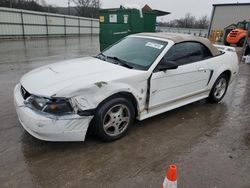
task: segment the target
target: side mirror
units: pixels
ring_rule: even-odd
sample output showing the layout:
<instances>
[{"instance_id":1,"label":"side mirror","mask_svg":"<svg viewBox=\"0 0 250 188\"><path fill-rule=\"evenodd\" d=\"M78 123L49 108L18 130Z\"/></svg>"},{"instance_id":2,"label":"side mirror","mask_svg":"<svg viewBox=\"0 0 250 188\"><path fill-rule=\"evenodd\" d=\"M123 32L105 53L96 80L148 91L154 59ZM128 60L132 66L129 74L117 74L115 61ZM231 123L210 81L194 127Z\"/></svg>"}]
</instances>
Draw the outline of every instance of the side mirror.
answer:
<instances>
[{"instance_id":1,"label":"side mirror","mask_svg":"<svg viewBox=\"0 0 250 188\"><path fill-rule=\"evenodd\" d=\"M176 62L172 61L165 61L163 60L159 65L158 69L161 71L164 71L172 69L177 69L178 68L178 64L177 66Z\"/></svg>"}]
</instances>

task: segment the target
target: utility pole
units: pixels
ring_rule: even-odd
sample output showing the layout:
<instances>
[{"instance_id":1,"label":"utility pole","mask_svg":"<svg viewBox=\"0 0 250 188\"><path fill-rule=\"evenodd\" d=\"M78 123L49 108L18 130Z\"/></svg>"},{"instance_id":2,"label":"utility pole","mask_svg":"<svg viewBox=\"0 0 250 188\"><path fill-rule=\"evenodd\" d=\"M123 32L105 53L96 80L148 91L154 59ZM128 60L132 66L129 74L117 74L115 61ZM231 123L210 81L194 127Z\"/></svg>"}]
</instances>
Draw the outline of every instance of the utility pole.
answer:
<instances>
[{"instance_id":1,"label":"utility pole","mask_svg":"<svg viewBox=\"0 0 250 188\"><path fill-rule=\"evenodd\" d=\"M69 16L71 12L70 11L70 0L68 0L68 14Z\"/></svg>"},{"instance_id":2,"label":"utility pole","mask_svg":"<svg viewBox=\"0 0 250 188\"><path fill-rule=\"evenodd\" d=\"M12 0L9 0L9 7L12 8Z\"/></svg>"}]
</instances>

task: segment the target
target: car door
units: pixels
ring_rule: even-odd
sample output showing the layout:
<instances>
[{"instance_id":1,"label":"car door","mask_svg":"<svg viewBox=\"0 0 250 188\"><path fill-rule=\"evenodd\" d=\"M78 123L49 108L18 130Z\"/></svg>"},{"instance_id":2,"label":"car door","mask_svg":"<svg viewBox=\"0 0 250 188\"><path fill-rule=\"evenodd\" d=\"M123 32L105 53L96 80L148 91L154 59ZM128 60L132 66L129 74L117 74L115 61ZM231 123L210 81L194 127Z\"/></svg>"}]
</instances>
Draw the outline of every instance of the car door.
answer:
<instances>
[{"instance_id":1,"label":"car door","mask_svg":"<svg viewBox=\"0 0 250 188\"><path fill-rule=\"evenodd\" d=\"M153 73L151 78L150 89L149 109L170 103L179 99L179 100L205 91L211 75L211 71L207 67L207 63L206 59L212 57L211 52L204 46L200 43L196 42L182 42L174 45L166 54ZM174 62L178 65L177 69L163 71L159 71L158 68L163 61L170 61Z\"/></svg>"}]
</instances>

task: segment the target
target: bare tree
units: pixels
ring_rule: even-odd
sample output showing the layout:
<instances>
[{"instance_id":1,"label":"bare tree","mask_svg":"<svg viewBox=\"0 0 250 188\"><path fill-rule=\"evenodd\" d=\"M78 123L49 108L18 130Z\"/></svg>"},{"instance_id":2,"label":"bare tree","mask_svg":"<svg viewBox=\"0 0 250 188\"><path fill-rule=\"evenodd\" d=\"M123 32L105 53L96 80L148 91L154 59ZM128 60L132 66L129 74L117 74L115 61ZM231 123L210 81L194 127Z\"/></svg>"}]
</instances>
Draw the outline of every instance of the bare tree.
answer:
<instances>
[{"instance_id":1,"label":"bare tree","mask_svg":"<svg viewBox=\"0 0 250 188\"><path fill-rule=\"evenodd\" d=\"M13 1L11 0L1 0L0 3L0 7L7 7L12 8L13 5Z\"/></svg>"},{"instance_id":2,"label":"bare tree","mask_svg":"<svg viewBox=\"0 0 250 188\"><path fill-rule=\"evenodd\" d=\"M43 7L40 4L39 6L38 0L0 0L0 6L3 7L7 7L21 9L31 10L38 11L44 11Z\"/></svg>"},{"instance_id":3,"label":"bare tree","mask_svg":"<svg viewBox=\"0 0 250 188\"><path fill-rule=\"evenodd\" d=\"M101 6L101 4L100 0L73 0L73 1L76 5L76 9L78 13L79 16L90 17L98 17L99 13L99 10Z\"/></svg>"},{"instance_id":4,"label":"bare tree","mask_svg":"<svg viewBox=\"0 0 250 188\"><path fill-rule=\"evenodd\" d=\"M101 4L100 0L93 0L92 2L92 6L93 8L97 8L100 9L101 8Z\"/></svg>"},{"instance_id":5,"label":"bare tree","mask_svg":"<svg viewBox=\"0 0 250 188\"><path fill-rule=\"evenodd\" d=\"M177 19L169 21L169 22L162 23L159 25L164 26L170 27L183 28L195 28L204 29L208 28L209 24L209 20L208 16L202 16L201 18L197 19L193 16L192 15L191 13L187 13L184 18Z\"/></svg>"},{"instance_id":6,"label":"bare tree","mask_svg":"<svg viewBox=\"0 0 250 188\"><path fill-rule=\"evenodd\" d=\"M197 23L195 24L197 28L205 29L208 28L209 24L209 19L207 15L203 16L195 22Z\"/></svg>"},{"instance_id":7,"label":"bare tree","mask_svg":"<svg viewBox=\"0 0 250 188\"><path fill-rule=\"evenodd\" d=\"M178 22L178 26L179 25L186 28L192 28L194 25L196 20L194 16L191 15L191 13L187 13L184 18L182 18L177 21Z\"/></svg>"}]
</instances>

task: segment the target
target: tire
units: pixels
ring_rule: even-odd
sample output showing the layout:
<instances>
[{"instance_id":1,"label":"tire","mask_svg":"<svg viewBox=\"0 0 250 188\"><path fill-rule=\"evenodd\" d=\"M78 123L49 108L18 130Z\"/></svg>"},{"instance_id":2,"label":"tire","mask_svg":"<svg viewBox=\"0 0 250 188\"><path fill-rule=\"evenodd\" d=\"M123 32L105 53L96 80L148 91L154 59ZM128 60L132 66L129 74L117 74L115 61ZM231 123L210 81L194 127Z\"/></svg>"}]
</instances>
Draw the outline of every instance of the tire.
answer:
<instances>
[{"instance_id":1,"label":"tire","mask_svg":"<svg viewBox=\"0 0 250 188\"><path fill-rule=\"evenodd\" d=\"M214 103L218 103L222 100L226 93L228 88L229 78L226 74L223 74L219 76L215 82L210 92L208 99L209 102Z\"/></svg>"},{"instance_id":2,"label":"tire","mask_svg":"<svg viewBox=\"0 0 250 188\"><path fill-rule=\"evenodd\" d=\"M120 98L116 98L110 99L111 100L105 102L99 107L98 107L94 116L92 124L95 135L102 140L106 142L108 142L116 140L122 138L127 132L133 123L133 122L135 118L135 110L133 105L131 102L124 98L118 97Z\"/></svg>"},{"instance_id":3,"label":"tire","mask_svg":"<svg viewBox=\"0 0 250 188\"><path fill-rule=\"evenodd\" d=\"M237 44L238 47L243 47L245 41L245 37L244 37L240 39Z\"/></svg>"}]
</instances>

